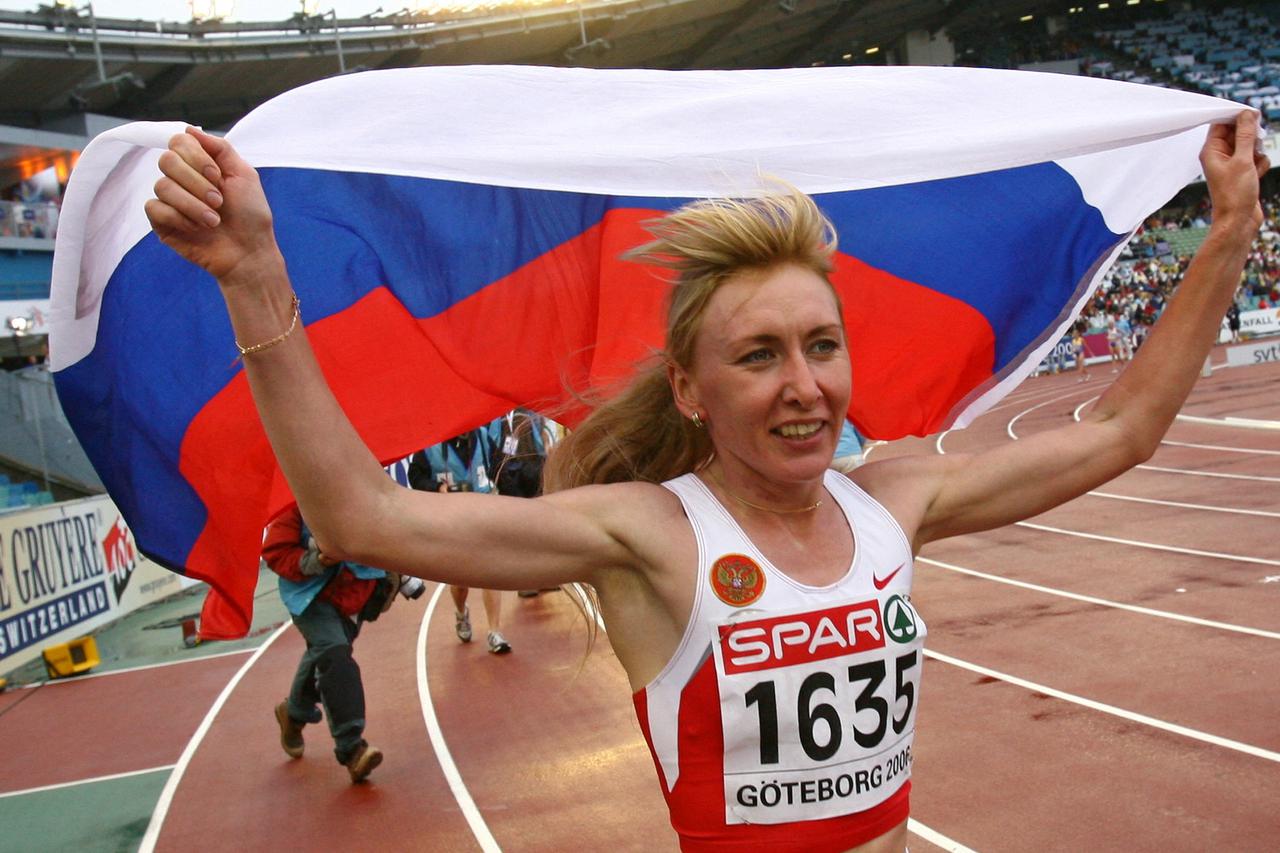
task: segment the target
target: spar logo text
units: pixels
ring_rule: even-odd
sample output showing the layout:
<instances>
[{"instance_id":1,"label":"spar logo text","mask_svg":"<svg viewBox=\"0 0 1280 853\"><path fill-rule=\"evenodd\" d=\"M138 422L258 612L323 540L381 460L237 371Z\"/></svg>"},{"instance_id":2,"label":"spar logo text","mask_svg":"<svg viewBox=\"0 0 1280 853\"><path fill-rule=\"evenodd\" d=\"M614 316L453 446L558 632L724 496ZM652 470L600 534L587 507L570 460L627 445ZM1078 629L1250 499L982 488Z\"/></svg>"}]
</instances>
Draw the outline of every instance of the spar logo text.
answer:
<instances>
[{"instance_id":1,"label":"spar logo text","mask_svg":"<svg viewBox=\"0 0 1280 853\"><path fill-rule=\"evenodd\" d=\"M726 675L786 667L879 649L886 645L878 600L872 600L804 613L736 623L719 627L719 638Z\"/></svg>"}]
</instances>

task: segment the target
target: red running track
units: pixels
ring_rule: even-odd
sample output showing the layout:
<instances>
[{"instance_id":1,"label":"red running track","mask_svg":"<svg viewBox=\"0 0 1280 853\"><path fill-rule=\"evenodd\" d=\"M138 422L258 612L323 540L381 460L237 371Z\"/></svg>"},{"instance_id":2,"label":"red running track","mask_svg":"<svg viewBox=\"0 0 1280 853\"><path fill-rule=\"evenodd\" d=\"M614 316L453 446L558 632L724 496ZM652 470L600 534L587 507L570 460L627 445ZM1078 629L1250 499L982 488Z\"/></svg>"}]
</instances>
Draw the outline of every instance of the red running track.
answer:
<instances>
[{"instance_id":1,"label":"red running track","mask_svg":"<svg viewBox=\"0 0 1280 853\"><path fill-rule=\"evenodd\" d=\"M914 600L931 629L914 774L913 816L919 823L972 850L1272 851L1280 834L1280 536L1280 432L1179 421L1168 440L1226 449L1165 445L1145 470L1132 471L1098 491L1164 503L1142 503L1091 494L1030 521L1061 533L1020 525L932 544L920 556ZM506 598L512 654L500 659L455 641L446 599L427 631L429 685L440 726L480 818L501 850L675 850L651 763L632 714L625 680L604 637L582 665L584 633L564 595L555 592L529 601ZM283 694L302 643L290 630L243 676L185 769L159 833L158 849L301 849L472 850L480 848L430 743L419 702L416 659L421 603L400 603L356 643L370 703L368 737L388 754L370 784L353 787L332 757L326 731L308 728L308 756L292 762L279 750L271 708ZM1104 389L1110 374L1097 370L1088 384L1067 376L1033 378L968 430L946 435L942 447L951 454L1008 441L1007 425L1024 436L1069 422L1076 407ZM1280 366L1221 370L1199 384L1184 413L1280 420L1275 392ZM131 687L139 706L163 708L164 677ZM938 452L933 438L877 447L870 456ZM67 759L56 778L93 775ZM1171 502L1265 513L1256 515L1172 506ZM44 713L71 714L75 704L58 701ZM174 744L146 760L173 762ZM913 834L912 851L939 849ZM127 753L143 742L120 734ZM1209 478L1179 471L1237 475Z\"/></svg>"}]
</instances>

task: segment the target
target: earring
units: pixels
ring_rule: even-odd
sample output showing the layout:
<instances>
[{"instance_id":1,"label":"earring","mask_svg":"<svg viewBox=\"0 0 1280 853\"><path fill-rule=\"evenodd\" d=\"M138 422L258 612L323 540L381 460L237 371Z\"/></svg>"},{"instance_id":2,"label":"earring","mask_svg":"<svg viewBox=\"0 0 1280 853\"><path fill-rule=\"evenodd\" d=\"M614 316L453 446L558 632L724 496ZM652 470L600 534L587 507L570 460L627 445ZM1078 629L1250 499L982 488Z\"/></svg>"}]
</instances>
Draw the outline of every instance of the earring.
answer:
<instances>
[{"instance_id":1,"label":"earring","mask_svg":"<svg viewBox=\"0 0 1280 853\"><path fill-rule=\"evenodd\" d=\"M705 425L697 411L695 411L689 416L695 428L702 429Z\"/></svg>"}]
</instances>

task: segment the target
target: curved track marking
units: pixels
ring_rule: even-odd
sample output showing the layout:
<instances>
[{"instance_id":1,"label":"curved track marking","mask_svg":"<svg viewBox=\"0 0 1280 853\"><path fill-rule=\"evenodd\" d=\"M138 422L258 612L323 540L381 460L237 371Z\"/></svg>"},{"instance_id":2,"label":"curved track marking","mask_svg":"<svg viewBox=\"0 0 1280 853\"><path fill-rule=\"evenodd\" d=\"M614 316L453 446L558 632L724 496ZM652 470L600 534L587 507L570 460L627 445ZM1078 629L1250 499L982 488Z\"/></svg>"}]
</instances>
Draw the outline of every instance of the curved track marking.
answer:
<instances>
[{"instance_id":1,"label":"curved track marking","mask_svg":"<svg viewBox=\"0 0 1280 853\"><path fill-rule=\"evenodd\" d=\"M115 780L164 771L172 770L176 765L164 765L156 767L118 773L25 789L0 793L0 799L40 793L83 785Z\"/></svg>"},{"instance_id":2,"label":"curved track marking","mask_svg":"<svg viewBox=\"0 0 1280 853\"><path fill-rule=\"evenodd\" d=\"M1085 495L1103 498L1198 510L1228 513L1280 518L1280 513L1267 511L1225 507L1218 507L1196 504L1135 497L1097 491L1088 491ZM947 455L942 448L942 437L947 433L942 433L934 444L938 455ZM1086 405L1091 401L1087 401L1082 405ZM1280 451L1265 451L1279 453Z\"/></svg>"},{"instance_id":3,"label":"curved track marking","mask_svg":"<svg viewBox=\"0 0 1280 853\"><path fill-rule=\"evenodd\" d=\"M1231 427L1276 428L1280 428L1280 422L1262 421L1229 417L1225 419L1208 418L1179 414L1175 418L1188 422ZM1261 449L1235 448L1223 446L1200 444L1167 440L1161 440L1162 444L1200 449L1208 449L1226 452L1246 453L1262 455L1280 455L1280 451ZM1084 402L1073 411L1073 419L1079 422L1081 409L1098 398L1096 396ZM1255 426L1259 424L1267 424L1263 427Z\"/></svg>"},{"instance_id":4,"label":"curved track marking","mask_svg":"<svg viewBox=\"0 0 1280 853\"><path fill-rule=\"evenodd\" d=\"M1091 397L1080 404L1073 410L1072 416L1074 421L1079 422L1081 418L1081 413L1084 408L1099 399L1101 395L1096 395Z\"/></svg>"},{"instance_id":5,"label":"curved track marking","mask_svg":"<svg viewBox=\"0 0 1280 853\"><path fill-rule=\"evenodd\" d=\"M1166 440L1162 440L1161 444L1197 449L1212 450L1216 451L1247 454L1280 456L1280 450L1275 450L1233 447Z\"/></svg>"},{"instance_id":6,"label":"curved track marking","mask_svg":"<svg viewBox=\"0 0 1280 853\"><path fill-rule=\"evenodd\" d=\"M908 831L949 853L976 853L976 851L953 840L920 823L913 818L909 818L907 824Z\"/></svg>"},{"instance_id":7,"label":"curved track marking","mask_svg":"<svg viewBox=\"0 0 1280 853\"><path fill-rule=\"evenodd\" d=\"M1267 517L1280 518L1280 512L1228 507L1219 507L1197 504L1121 495L1106 492L1090 491L1087 495L1096 497L1188 509Z\"/></svg>"},{"instance_id":8,"label":"curved track marking","mask_svg":"<svg viewBox=\"0 0 1280 853\"><path fill-rule=\"evenodd\" d=\"M983 413L983 416L988 415L1001 410L1024 404L1032 400L1037 399L1060 392L1061 388L1047 388L1025 394L1016 396L1011 394L999 405L995 406Z\"/></svg>"},{"instance_id":9,"label":"curved track marking","mask_svg":"<svg viewBox=\"0 0 1280 853\"><path fill-rule=\"evenodd\" d=\"M1276 421L1244 418L1229 416L1222 418L1215 418L1178 414L1176 418L1187 422L1237 428L1280 430L1280 422Z\"/></svg>"},{"instance_id":10,"label":"curved track marking","mask_svg":"<svg viewBox=\"0 0 1280 853\"><path fill-rule=\"evenodd\" d=\"M1032 406L1015 415L1006 425L1006 431L1010 438L1014 440L1019 439L1012 427L1018 420L1036 410L1076 395L1088 389L1076 389ZM1082 406L1087 404L1087 400Z\"/></svg>"},{"instance_id":11,"label":"curved track marking","mask_svg":"<svg viewBox=\"0 0 1280 853\"><path fill-rule=\"evenodd\" d=\"M1027 522L1014 522L1018 526L1048 532L1150 549L1204 557L1273 566L1280 566L1280 560L1237 555L1171 546L1088 533L1068 530Z\"/></svg>"},{"instance_id":12,"label":"curved track marking","mask_svg":"<svg viewBox=\"0 0 1280 853\"><path fill-rule=\"evenodd\" d=\"M197 749L211 727L214 720L240 681L266 651L293 623L289 620L273 632L232 677L212 705L180 756L161 793L137 853L153 853L162 826L179 784Z\"/></svg>"},{"instance_id":13,"label":"curved track marking","mask_svg":"<svg viewBox=\"0 0 1280 853\"><path fill-rule=\"evenodd\" d=\"M1257 475L1234 474L1218 472L1197 471L1144 464L1135 465L1137 469L1157 471L1164 473L1242 480L1280 483L1280 477Z\"/></svg>"},{"instance_id":14,"label":"curved track marking","mask_svg":"<svg viewBox=\"0 0 1280 853\"><path fill-rule=\"evenodd\" d=\"M205 655L195 656L179 660L160 662L98 672L92 672L79 675L72 679L48 679L21 685L15 685L13 689L29 689L45 685L78 683L93 679L179 665L235 655L247 655L252 653L255 649L247 648Z\"/></svg>"},{"instance_id":15,"label":"curved track marking","mask_svg":"<svg viewBox=\"0 0 1280 853\"><path fill-rule=\"evenodd\" d=\"M930 650L925 648L924 656L988 677L993 678L1030 690L1144 725L1280 764L1280 753L1252 745L1210 734L1072 694Z\"/></svg>"},{"instance_id":16,"label":"curved track marking","mask_svg":"<svg viewBox=\"0 0 1280 853\"><path fill-rule=\"evenodd\" d=\"M1257 636L1269 639L1280 640L1280 632L1276 632L1231 624L1099 598L1012 579L917 556L916 560L939 568L999 583L1097 605L1216 629Z\"/></svg>"},{"instance_id":17,"label":"curved track marking","mask_svg":"<svg viewBox=\"0 0 1280 853\"><path fill-rule=\"evenodd\" d=\"M449 787L478 844L485 853L500 853L501 849L489 829L464 783L444 739L430 694L427 665L427 636L430 620L446 586L440 583L436 589L425 610L420 626L417 642L417 684L421 707L429 738Z\"/></svg>"}]
</instances>

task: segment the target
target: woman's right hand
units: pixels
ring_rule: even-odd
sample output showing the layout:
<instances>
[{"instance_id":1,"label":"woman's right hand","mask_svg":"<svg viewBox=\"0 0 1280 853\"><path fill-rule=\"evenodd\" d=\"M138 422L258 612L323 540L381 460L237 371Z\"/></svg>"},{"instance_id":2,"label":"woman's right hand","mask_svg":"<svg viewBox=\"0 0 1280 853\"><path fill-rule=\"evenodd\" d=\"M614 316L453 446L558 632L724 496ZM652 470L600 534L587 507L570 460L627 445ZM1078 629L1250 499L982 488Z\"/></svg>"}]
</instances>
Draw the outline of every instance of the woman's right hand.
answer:
<instances>
[{"instance_id":1,"label":"woman's right hand","mask_svg":"<svg viewBox=\"0 0 1280 853\"><path fill-rule=\"evenodd\" d=\"M280 257L272 228L272 215L256 171L238 155L230 143L194 128L170 138L168 150L162 154L159 163L162 175L155 185L155 198L145 204L146 215L160 240L187 260L205 269L226 288L256 275L260 270L274 265Z\"/></svg>"}]
</instances>

